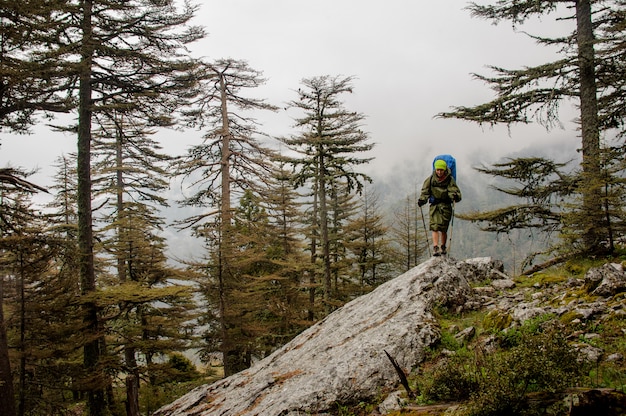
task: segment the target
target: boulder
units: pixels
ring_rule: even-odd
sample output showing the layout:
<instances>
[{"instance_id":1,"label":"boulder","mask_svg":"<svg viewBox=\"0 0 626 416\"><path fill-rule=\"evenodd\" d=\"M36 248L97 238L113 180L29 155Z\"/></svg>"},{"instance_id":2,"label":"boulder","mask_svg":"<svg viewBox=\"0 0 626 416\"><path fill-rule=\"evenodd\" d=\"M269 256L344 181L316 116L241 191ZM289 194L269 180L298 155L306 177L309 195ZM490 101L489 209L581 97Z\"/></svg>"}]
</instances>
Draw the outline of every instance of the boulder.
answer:
<instances>
[{"instance_id":1,"label":"boulder","mask_svg":"<svg viewBox=\"0 0 626 416\"><path fill-rule=\"evenodd\" d=\"M427 349L439 340L439 327L432 313L435 307L459 310L474 296L463 271L472 270L472 277L481 280L474 266L442 257L435 257L382 285L370 293L353 300L303 332L281 348L248 369L209 385L201 386L156 412L154 416L264 415L320 414L343 403L369 399L399 384L399 377L385 352L389 353L406 373L425 359ZM480 269L489 274L491 270L482 261Z\"/></svg>"},{"instance_id":2,"label":"boulder","mask_svg":"<svg viewBox=\"0 0 626 416\"><path fill-rule=\"evenodd\" d=\"M499 280L495 280L491 282L491 285L494 289L499 290L505 290L514 288L516 285L514 281L510 279L501 279Z\"/></svg>"},{"instance_id":3,"label":"boulder","mask_svg":"<svg viewBox=\"0 0 626 416\"><path fill-rule=\"evenodd\" d=\"M608 297L626 291L626 274L620 264L610 263L611 264L606 264L598 268L589 270L588 275L594 275L589 277L589 281L598 281L597 285L591 293L599 296ZM600 278L595 277L596 273Z\"/></svg>"},{"instance_id":4,"label":"boulder","mask_svg":"<svg viewBox=\"0 0 626 416\"><path fill-rule=\"evenodd\" d=\"M478 283L484 280L494 280L508 278L508 277L504 272L504 266L502 262L498 260L495 260L491 257L480 257L478 258L468 259L459 263L458 266L468 281L474 283Z\"/></svg>"}]
</instances>

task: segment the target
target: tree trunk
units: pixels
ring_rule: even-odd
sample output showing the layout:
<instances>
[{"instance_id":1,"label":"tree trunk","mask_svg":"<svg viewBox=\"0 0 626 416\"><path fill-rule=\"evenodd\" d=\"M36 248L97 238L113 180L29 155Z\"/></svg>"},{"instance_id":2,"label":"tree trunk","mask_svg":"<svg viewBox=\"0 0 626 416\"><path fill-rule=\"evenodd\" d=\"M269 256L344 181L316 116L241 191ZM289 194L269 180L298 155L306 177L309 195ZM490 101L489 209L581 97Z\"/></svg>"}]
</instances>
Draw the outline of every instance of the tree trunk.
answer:
<instances>
[{"instance_id":1,"label":"tree trunk","mask_svg":"<svg viewBox=\"0 0 626 416\"><path fill-rule=\"evenodd\" d=\"M78 132L77 145L77 170L78 240L80 264L79 268L81 284L81 292L84 296L96 290L93 249L93 240L91 194L91 130L92 102L91 71L93 63L92 8L92 0L83 0L83 19L82 24L83 36L81 56L81 68L79 88ZM104 415L105 408L104 389L100 383L103 381L98 367L101 355L99 337L98 307L92 302L86 302L84 308L85 338L89 339L84 346L84 366L89 378L97 381L86 386L88 395L88 408L90 416L99 416Z\"/></svg>"},{"instance_id":2,"label":"tree trunk","mask_svg":"<svg viewBox=\"0 0 626 416\"><path fill-rule=\"evenodd\" d=\"M13 382L9 357L8 352L8 342L3 311L3 284L4 280L0 276L0 413L4 416L16 416L15 398L14 395Z\"/></svg>"},{"instance_id":3,"label":"tree trunk","mask_svg":"<svg viewBox=\"0 0 626 416\"><path fill-rule=\"evenodd\" d=\"M20 416L24 416L26 409L26 373L27 369L26 356L26 311L25 288L25 270L23 254L19 253L19 270L18 287L20 307L20 335L19 348L18 350L20 355L19 368L18 408L17 415Z\"/></svg>"},{"instance_id":4,"label":"tree trunk","mask_svg":"<svg viewBox=\"0 0 626 416\"><path fill-rule=\"evenodd\" d=\"M130 268L130 264L127 265L126 258L131 258L131 243L129 240L128 255L122 247L122 241L124 237L124 201L123 156L123 140L124 136L122 130L123 120L115 118L116 128L116 201L118 224L118 232L116 256L117 256L117 272L120 283L126 282L128 274L132 280L133 274ZM126 345L124 349L124 358L127 374L125 381L126 393L126 412L127 416L139 416L139 392L140 388L139 377L139 373L135 356L136 351L134 347ZM128 343L134 342L129 339Z\"/></svg>"},{"instance_id":5,"label":"tree trunk","mask_svg":"<svg viewBox=\"0 0 626 416\"><path fill-rule=\"evenodd\" d=\"M135 357L135 349L131 347L125 347L125 362L128 373L125 380L126 386L126 412L127 416L140 416L139 405L139 373Z\"/></svg>"},{"instance_id":6,"label":"tree trunk","mask_svg":"<svg viewBox=\"0 0 626 416\"><path fill-rule=\"evenodd\" d=\"M585 247L589 253L597 253L602 251L601 243L604 239L602 226L603 222L601 190L602 184L600 157L600 149L597 94L595 69L594 40L590 0L576 0L578 61L580 76L580 117L582 140L582 163L584 183L583 204L584 214L587 221L584 237Z\"/></svg>"},{"instance_id":7,"label":"tree trunk","mask_svg":"<svg viewBox=\"0 0 626 416\"><path fill-rule=\"evenodd\" d=\"M118 224L117 230L118 234L117 249L117 272L119 281L123 283L126 281L127 270L126 263L126 255L120 244L123 233L124 226L123 223L123 213L124 209L123 200L124 189L123 166L123 133L122 128L123 120L118 120L115 116L116 130L116 201Z\"/></svg>"},{"instance_id":8,"label":"tree trunk","mask_svg":"<svg viewBox=\"0 0 626 416\"><path fill-rule=\"evenodd\" d=\"M221 150L221 205L220 209L221 219L221 233L219 252L219 266L220 316L222 332L222 350L224 366L224 375L228 376L234 374L240 366L238 348L230 332L230 319L226 310L229 300L232 275L230 273L231 239L231 211L230 200L231 196L230 185L231 180L230 173L230 162L231 152L229 120L227 101L227 95L224 76L220 73L221 114L222 124L221 139L222 143Z\"/></svg>"},{"instance_id":9,"label":"tree trunk","mask_svg":"<svg viewBox=\"0 0 626 416\"><path fill-rule=\"evenodd\" d=\"M315 266L317 258L317 235L319 228L319 221L318 217L319 205L318 191L319 185L319 181L315 179L313 185L313 205L311 219L310 261L312 266L310 271L309 280L309 306L307 319L311 322L315 322L315 304L316 282L317 270ZM317 163L316 167L316 179L319 172L319 166Z\"/></svg>"},{"instance_id":10,"label":"tree trunk","mask_svg":"<svg viewBox=\"0 0 626 416\"><path fill-rule=\"evenodd\" d=\"M331 283L331 278L330 245L328 226L328 215L325 173L325 163L321 156L319 172L319 197L320 217L322 254L324 269L323 295L325 311L328 315L331 311L330 305Z\"/></svg>"}]
</instances>

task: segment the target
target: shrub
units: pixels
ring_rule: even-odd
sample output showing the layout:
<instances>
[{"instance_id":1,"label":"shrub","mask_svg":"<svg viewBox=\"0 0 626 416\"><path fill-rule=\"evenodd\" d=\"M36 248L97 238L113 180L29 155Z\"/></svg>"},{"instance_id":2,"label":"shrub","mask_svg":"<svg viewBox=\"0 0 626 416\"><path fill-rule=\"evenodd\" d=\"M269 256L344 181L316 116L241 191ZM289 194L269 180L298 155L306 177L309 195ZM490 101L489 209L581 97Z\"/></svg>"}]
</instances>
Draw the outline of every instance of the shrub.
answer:
<instances>
[{"instance_id":1,"label":"shrub","mask_svg":"<svg viewBox=\"0 0 626 416\"><path fill-rule=\"evenodd\" d=\"M545 408L536 408L528 401L528 393L535 392L553 393L577 384L584 374L584 368L577 359L577 354L567 343L561 327L556 322L549 322L541 326L539 330L534 325L532 330L521 330L520 339L516 346L493 355L487 358L479 382L478 389L472 394L470 406L472 416L513 415L522 415L526 416L548 414ZM557 403L557 407L562 405Z\"/></svg>"},{"instance_id":2,"label":"shrub","mask_svg":"<svg viewBox=\"0 0 626 416\"><path fill-rule=\"evenodd\" d=\"M539 406L528 400L529 393L538 392L553 393L576 384L585 375L585 370L578 360L577 354L568 344L565 338L563 329L557 321L546 321L547 317L541 317L521 327L501 335L500 340L501 349L494 353L486 355L477 350L474 354L458 354L447 359L423 378L430 380L430 384L422 389L425 400L440 401L461 401L468 400L468 414L472 416L518 415L522 416L547 415L552 413L544 406ZM554 411L563 404L559 402L553 405Z\"/></svg>"},{"instance_id":3,"label":"shrub","mask_svg":"<svg viewBox=\"0 0 626 416\"><path fill-rule=\"evenodd\" d=\"M512 317L508 313L497 310L492 310L485 316L482 323L485 330L492 331L501 331L509 327L512 322Z\"/></svg>"},{"instance_id":4,"label":"shrub","mask_svg":"<svg viewBox=\"0 0 626 416\"><path fill-rule=\"evenodd\" d=\"M201 377L201 375L196 369L191 361L180 353L172 353L167 362L152 364L150 368L153 384L159 385L176 382L185 382L197 379Z\"/></svg>"},{"instance_id":5,"label":"shrub","mask_svg":"<svg viewBox=\"0 0 626 416\"><path fill-rule=\"evenodd\" d=\"M460 401L469 399L471 394L478 388L478 384L476 374L477 369L473 362L461 356L457 355L447 359L433 371L429 386L423 387L423 396L426 401Z\"/></svg>"}]
</instances>

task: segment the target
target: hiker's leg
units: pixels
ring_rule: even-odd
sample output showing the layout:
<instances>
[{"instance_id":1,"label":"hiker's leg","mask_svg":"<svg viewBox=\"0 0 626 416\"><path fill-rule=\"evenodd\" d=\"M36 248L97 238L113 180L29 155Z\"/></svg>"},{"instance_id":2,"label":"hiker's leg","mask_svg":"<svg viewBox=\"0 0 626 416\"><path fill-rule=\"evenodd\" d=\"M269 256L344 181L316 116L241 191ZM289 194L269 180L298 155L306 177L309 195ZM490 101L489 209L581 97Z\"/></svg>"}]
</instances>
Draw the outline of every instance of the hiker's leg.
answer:
<instances>
[{"instance_id":1,"label":"hiker's leg","mask_svg":"<svg viewBox=\"0 0 626 416\"><path fill-rule=\"evenodd\" d=\"M439 232L437 231L432 231L432 236L433 246L438 246L439 244Z\"/></svg>"},{"instance_id":2,"label":"hiker's leg","mask_svg":"<svg viewBox=\"0 0 626 416\"><path fill-rule=\"evenodd\" d=\"M445 231L442 231L441 234L441 247L440 245L441 254L445 256L446 254L447 256L447 250L446 243L447 235Z\"/></svg>"}]
</instances>

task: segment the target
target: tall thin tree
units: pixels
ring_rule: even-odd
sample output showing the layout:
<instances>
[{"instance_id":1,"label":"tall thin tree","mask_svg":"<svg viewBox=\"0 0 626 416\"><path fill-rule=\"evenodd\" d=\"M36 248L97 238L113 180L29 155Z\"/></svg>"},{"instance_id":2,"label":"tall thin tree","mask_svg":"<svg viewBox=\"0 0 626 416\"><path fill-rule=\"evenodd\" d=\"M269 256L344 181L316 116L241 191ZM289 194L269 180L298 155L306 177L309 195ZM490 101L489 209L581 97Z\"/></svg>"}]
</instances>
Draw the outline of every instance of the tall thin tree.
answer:
<instances>
[{"instance_id":1,"label":"tall thin tree","mask_svg":"<svg viewBox=\"0 0 626 416\"><path fill-rule=\"evenodd\" d=\"M361 192L364 182L371 181L368 175L354 171L354 167L369 162L372 158L359 155L372 149L374 144L368 141L370 136L361 128L365 116L360 113L347 110L340 98L343 94L352 92L353 77L338 77L322 76L303 80L304 89L298 89L298 100L292 101L289 106L300 110L303 114L296 119L295 127L301 130L300 134L282 140L289 146L298 152L299 156L291 160L296 169L296 186L308 185L312 191L311 248L312 262L318 261L315 255L318 230L320 240L322 268L323 301L327 312L331 310L330 302L332 277L331 242L330 230L331 222L331 192L340 182L344 182L347 192Z\"/></svg>"},{"instance_id":2,"label":"tall thin tree","mask_svg":"<svg viewBox=\"0 0 626 416\"><path fill-rule=\"evenodd\" d=\"M473 15L497 22L508 19L514 26L523 24L533 16L554 15L571 19L575 24L571 34L556 38L533 37L539 44L549 46L560 45L561 58L554 61L518 70L509 70L497 67L491 67L496 73L496 77L475 76L491 85L497 94L495 99L487 103L473 107L457 107L451 112L439 113L440 118L458 118L488 124L503 123L509 125L516 123L528 123L535 120L550 128L559 124L559 104L564 100L575 98L579 103L582 158L582 171L578 191L582 197L582 214L575 217L578 222L574 227L580 230L578 237L585 253L596 253L606 251L609 226L603 213L602 191L603 183L601 145L601 132L623 127L624 111L618 110L624 95L615 92L621 81L617 81L614 74L624 72L624 61L617 59L616 49L623 38L624 26L615 24L615 17L624 11L623 1L611 1L571 0L516 1L506 0L489 5L470 4L469 9ZM573 16L567 16L567 10L573 10Z\"/></svg>"},{"instance_id":3,"label":"tall thin tree","mask_svg":"<svg viewBox=\"0 0 626 416\"><path fill-rule=\"evenodd\" d=\"M94 115L122 101L136 116L140 114L149 124L160 125L171 117L179 102L178 97L192 88L195 81L192 74L194 63L183 54L185 45L203 36L203 31L199 28L187 26L195 11L195 6L184 3L179 11L174 1L153 2L148 0L125 1L117 0L87 0L67 6L56 11L57 20L67 36L60 36L49 44L66 54L61 64L71 79L77 79L78 113L77 139L78 211L78 236L80 257L81 289L85 296L96 291L96 280L94 266L94 241L92 207L91 150ZM85 327L89 333L84 349L84 366L94 372L93 383L86 384L88 395L88 408L91 415L102 415L106 408L103 390L105 381L100 364L102 331L95 302L85 302Z\"/></svg>"},{"instance_id":4,"label":"tall thin tree","mask_svg":"<svg viewBox=\"0 0 626 416\"><path fill-rule=\"evenodd\" d=\"M203 65L204 71L201 80L202 92L191 104L194 109L186 113L192 124L202 128L207 127L202 144L192 146L185 157L176 163L175 172L193 181L194 194L181 202L186 205L214 208L180 222L184 226L193 227L200 236L208 232L214 236L210 257L214 263L212 277L217 282L218 304L221 345L226 376L236 372L242 365L238 346L231 336L238 328L238 324L227 317L233 315L228 309L237 307L229 302L236 274L232 267L235 254L232 238L232 200L248 190L258 193L261 188L266 188L272 171L273 151L262 143L263 136L255 119L249 115L251 111L266 110L273 111L277 108L261 99L245 97L242 92L260 86L265 82L259 71L253 69L244 61L222 59ZM217 226L212 232L207 230L206 226Z\"/></svg>"}]
</instances>

